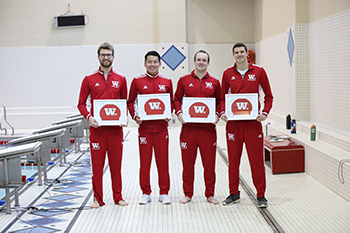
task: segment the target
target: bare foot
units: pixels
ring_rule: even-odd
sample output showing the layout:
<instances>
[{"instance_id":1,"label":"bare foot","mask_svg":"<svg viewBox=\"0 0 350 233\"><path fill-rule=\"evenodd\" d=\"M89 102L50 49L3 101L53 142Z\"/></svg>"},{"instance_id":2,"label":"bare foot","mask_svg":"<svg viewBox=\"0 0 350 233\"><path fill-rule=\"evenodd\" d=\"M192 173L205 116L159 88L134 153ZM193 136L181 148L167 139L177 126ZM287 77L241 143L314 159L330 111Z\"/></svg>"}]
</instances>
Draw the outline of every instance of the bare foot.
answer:
<instances>
[{"instance_id":1,"label":"bare foot","mask_svg":"<svg viewBox=\"0 0 350 233\"><path fill-rule=\"evenodd\" d=\"M186 196L178 202L182 203L180 204L185 204L191 201L191 198L187 196Z\"/></svg>"},{"instance_id":2,"label":"bare foot","mask_svg":"<svg viewBox=\"0 0 350 233\"><path fill-rule=\"evenodd\" d=\"M128 206L128 203L123 200L120 200L117 204L120 206Z\"/></svg>"},{"instance_id":3,"label":"bare foot","mask_svg":"<svg viewBox=\"0 0 350 233\"><path fill-rule=\"evenodd\" d=\"M217 200L212 196L208 198L207 197L207 201L212 204L216 205L220 203L218 200Z\"/></svg>"},{"instance_id":4,"label":"bare foot","mask_svg":"<svg viewBox=\"0 0 350 233\"><path fill-rule=\"evenodd\" d=\"M91 204L91 208L92 208L96 209L100 207L100 206L97 200L95 199L92 205Z\"/></svg>"}]
</instances>

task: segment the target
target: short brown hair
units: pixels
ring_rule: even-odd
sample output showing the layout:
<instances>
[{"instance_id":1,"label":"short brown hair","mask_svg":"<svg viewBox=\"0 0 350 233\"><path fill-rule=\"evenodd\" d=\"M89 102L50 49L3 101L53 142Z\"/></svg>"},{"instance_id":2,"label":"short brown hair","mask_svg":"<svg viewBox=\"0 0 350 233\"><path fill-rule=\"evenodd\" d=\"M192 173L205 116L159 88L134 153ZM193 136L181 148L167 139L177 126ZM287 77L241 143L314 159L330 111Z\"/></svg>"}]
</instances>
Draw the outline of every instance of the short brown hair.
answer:
<instances>
[{"instance_id":1,"label":"short brown hair","mask_svg":"<svg viewBox=\"0 0 350 233\"><path fill-rule=\"evenodd\" d=\"M234 45L232 49L233 54L234 53L234 49L238 47L244 47L244 48L247 53L247 46L243 43L239 42L235 44Z\"/></svg>"},{"instance_id":2,"label":"short brown hair","mask_svg":"<svg viewBox=\"0 0 350 233\"><path fill-rule=\"evenodd\" d=\"M194 56L194 61L196 61L196 57L198 53L203 53L207 55L208 57L208 64L210 61L210 57L208 53L209 52L207 52L203 50L200 50L196 52Z\"/></svg>"},{"instance_id":3,"label":"short brown hair","mask_svg":"<svg viewBox=\"0 0 350 233\"><path fill-rule=\"evenodd\" d=\"M113 51L112 52L113 57L114 55L114 47L110 44L107 42L102 43L100 46L99 45L97 52L99 56L100 54L101 49L105 49Z\"/></svg>"}]
</instances>

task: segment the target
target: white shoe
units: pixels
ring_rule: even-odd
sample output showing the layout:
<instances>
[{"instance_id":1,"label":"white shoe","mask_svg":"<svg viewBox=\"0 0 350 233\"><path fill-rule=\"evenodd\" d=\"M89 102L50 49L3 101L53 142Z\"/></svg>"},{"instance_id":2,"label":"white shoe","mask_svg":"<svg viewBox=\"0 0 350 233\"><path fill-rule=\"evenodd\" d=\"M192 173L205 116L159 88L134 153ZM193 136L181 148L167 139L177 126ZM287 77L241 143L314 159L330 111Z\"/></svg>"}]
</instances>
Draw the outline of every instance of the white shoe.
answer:
<instances>
[{"instance_id":1,"label":"white shoe","mask_svg":"<svg viewBox=\"0 0 350 233\"><path fill-rule=\"evenodd\" d=\"M171 204L171 201L168 195L164 194L162 196L161 194L159 198L159 202L160 202L167 205L167 204Z\"/></svg>"},{"instance_id":2,"label":"white shoe","mask_svg":"<svg viewBox=\"0 0 350 233\"><path fill-rule=\"evenodd\" d=\"M144 194L143 194L139 201L140 206L141 205L145 205L151 202L152 201L150 195Z\"/></svg>"}]
</instances>

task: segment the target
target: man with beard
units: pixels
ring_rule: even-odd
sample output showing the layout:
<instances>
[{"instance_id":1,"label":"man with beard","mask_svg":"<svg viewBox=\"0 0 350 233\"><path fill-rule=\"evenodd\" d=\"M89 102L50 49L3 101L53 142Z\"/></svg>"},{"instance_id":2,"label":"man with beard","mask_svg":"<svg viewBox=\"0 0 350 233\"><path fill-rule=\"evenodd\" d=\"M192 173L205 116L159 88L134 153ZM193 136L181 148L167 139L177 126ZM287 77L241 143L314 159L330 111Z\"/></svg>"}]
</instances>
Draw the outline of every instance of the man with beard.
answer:
<instances>
[{"instance_id":1,"label":"man with beard","mask_svg":"<svg viewBox=\"0 0 350 233\"><path fill-rule=\"evenodd\" d=\"M114 47L106 42L99 46L97 52L100 65L99 69L94 73L84 78L81 87L78 106L80 113L89 121L90 127L90 142L92 169L92 183L94 194L94 201L91 207L94 208L105 205L103 201L103 170L105 162L106 153L108 150L108 161L111 175L113 195L113 199L115 203L121 206L126 206L129 204L123 200L121 192L122 190L121 167L123 143L123 131L121 126L100 126L93 115L93 101L96 99L127 99L127 85L125 77L117 73L112 69L112 65L114 58ZM88 110L86 102L90 95L90 101L91 111Z\"/></svg>"},{"instance_id":2,"label":"man with beard","mask_svg":"<svg viewBox=\"0 0 350 233\"><path fill-rule=\"evenodd\" d=\"M160 94L169 93L171 103L173 99L173 91L171 79L160 74L158 71L161 64L160 55L155 51L149 51L145 56L145 61L144 65L147 71L146 73L136 77L132 81L129 93L128 106L129 111L132 118L139 126L138 133L139 131L140 173L140 186L143 193L139 202L140 205L145 205L151 202L150 194L152 193L150 182L150 170L152 158L152 150L154 149L156 163L158 171L158 180L160 191L159 202L166 204L172 203L168 195L170 187L170 181L168 161L168 147L169 143L168 130L168 122L171 119L151 120L141 120L135 107L135 103L137 102L137 96L140 94ZM173 104L171 104L171 108L172 110Z\"/></svg>"}]
</instances>

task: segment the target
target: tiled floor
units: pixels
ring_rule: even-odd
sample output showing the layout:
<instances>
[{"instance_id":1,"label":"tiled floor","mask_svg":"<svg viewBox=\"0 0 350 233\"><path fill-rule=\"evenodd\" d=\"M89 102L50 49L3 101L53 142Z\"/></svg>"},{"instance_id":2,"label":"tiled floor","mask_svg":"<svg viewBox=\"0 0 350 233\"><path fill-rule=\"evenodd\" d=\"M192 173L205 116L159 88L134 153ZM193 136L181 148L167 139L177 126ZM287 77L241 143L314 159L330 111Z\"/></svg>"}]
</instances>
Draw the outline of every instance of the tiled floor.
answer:
<instances>
[{"instance_id":1,"label":"tiled floor","mask_svg":"<svg viewBox=\"0 0 350 233\"><path fill-rule=\"evenodd\" d=\"M6 214L4 210L0 212L0 230L4 232L28 232L33 228L32 232L138 232L263 232L350 232L350 203L322 185L306 173L300 173L272 175L270 169L266 166L267 180L267 191L266 196L269 202L269 206L265 212L258 209L246 189L252 191L254 196L255 190L250 177L250 168L245 152L242 158L241 171L242 182L246 187L241 186L241 202L232 206L213 205L208 203L204 196L203 171L199 155L196 164L195 195L190 203L183 205L178 202L183 196L181 175L182 169L179 142L180 127L169 128L170 146L170 169L171 187L170 194L172 201L172 205L163 205L158 202L159 195L157 171L154 161L151 168L152 202L145 206L138 205L138 201L142 194L138 182L139 163L136 128L124 128L126 138L123 157L123 197L130 205L126 207L121 207L114 204L112 198L109 169L105 169L104 182L104 200L106 205L96 210L89 207L92 201L91 180L91 174L88 153L71 153L67 158L68 162L79 161L73 166L54 166L48 173L48 179L58 178L65 182L48 186L39 186L35 182L20 195L20 206L17 213L13 208L12 214ZM217 161L216 168L217 176L215 197L222 202L228 194L227 164L220 154L226 154L225 130L223 126L218 126L218 145L222 153L217 153ZM34 206L42 211L24 211L23 207ZM275 226L271 226L270 219L275 220ZM82 144L82 150L87 149L87 144Z\"/></svg>"}]
</instances>

